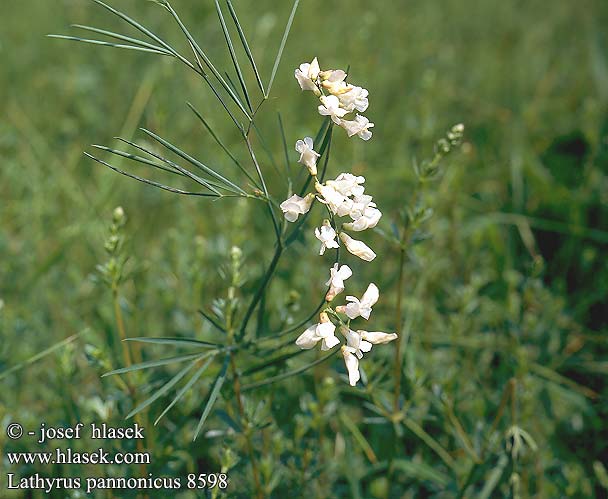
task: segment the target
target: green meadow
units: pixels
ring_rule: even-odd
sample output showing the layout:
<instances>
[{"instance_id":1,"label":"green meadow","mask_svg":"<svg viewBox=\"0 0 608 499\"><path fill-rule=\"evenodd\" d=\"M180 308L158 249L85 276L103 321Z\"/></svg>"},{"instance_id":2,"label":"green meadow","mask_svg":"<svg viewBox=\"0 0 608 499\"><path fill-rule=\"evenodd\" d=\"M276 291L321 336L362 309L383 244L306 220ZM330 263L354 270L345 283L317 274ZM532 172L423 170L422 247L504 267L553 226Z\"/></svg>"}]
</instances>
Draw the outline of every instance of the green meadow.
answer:
<instances>
[{"instance_id":1,"label":"green meadow","mask_svg":"<svg viewBox=\"0 0 608 499\"><path fill-rule=\"evenodd\" d=\"M46 36L54 34L130 44L73 24L103 29L158 45L135 27L92 0L5 0L0 18L0 492L2 498L379 498L599 498L607 496L608 368L608 3L598 0L574 2L450 0L300 1L287 33L293 2L237 0L218 2L239 67L236 71L214 0L174 0L171 5L225 82L228 90L207 70L232 114L244 118L230 94L259 106L249 131L263 183L240 132L201 75L170 55L91 44ZM377 227L359 234L378 256L366 264L341 248L339 258L354 270L344 295L360 296L373 281L381 293L367 328L399 334L397 341L375 347L361 362L361 382L351 387L342 355L297 348L295 340L315 319L336 250L319 257L314 229L327 214L318 202L301 228L284 222L278 204L311 181L294 148L295 141L321 132L328 179L348 171L361 176L383 215ZM373 137L367 142L336 127L323 129L314 94L301 91L293 70L317 56L323 69L346 69L349 80L368 89ZM182 190L201 187L189 179L111 152L120 150L156 160L127 142L192 169L183 152L210 169L247 195L208 197L179 195L123 176L84 155L84 151L122 171ZM198 55L162 1L107 0L196 65ZM57 447L77 452L148 453L148 463L12 463L15 452L51 452ZM144 428L145 438L91 440L90 424ZM49 490L10 486L30 476L82 479L79 487L58 482ZM180 487L112 486L110 478L160 478L180 480ZM41 426L70 429L83 422L84 438L38 441ZM277 66L270 93L264 100L240 35L245 36L265 91ZM440 140L459 122L465 134L444 152ZM17 421L26 433L17 439L6 429ZM285 236L277 244L271 210ZM143 128L176 146L171 151ZM276 57L284 35L288 34L280 60ZM219 474L227 476L227 488L220 487ZM200 474L216 476L201 485Z\"/></svg>"}]
</instances>

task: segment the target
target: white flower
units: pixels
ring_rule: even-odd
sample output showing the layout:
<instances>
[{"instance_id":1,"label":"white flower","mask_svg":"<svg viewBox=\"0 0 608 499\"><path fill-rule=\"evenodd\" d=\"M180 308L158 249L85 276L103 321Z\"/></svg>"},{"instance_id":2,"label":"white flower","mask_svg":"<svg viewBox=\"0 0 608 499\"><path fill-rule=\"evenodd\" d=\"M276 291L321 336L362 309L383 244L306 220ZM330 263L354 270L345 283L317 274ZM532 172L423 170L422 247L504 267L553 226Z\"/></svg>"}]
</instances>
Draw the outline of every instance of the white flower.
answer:
<instances>
[{"instance_id":1,"label":"white flower","mask_svg":"<svg viewBox=\"0 0 608 499\"><path fill-rule=\"evenodd\" d=\"M318 341L322 341L321 350L328 350L340 343L339 339L335 336L335 327L324 312L320 314L320 322L307 328L296 340L296 345L303 349L310 349L314 347Z\"/></svg>"},{"instance_id":2,"label":"white flower","mask_svg":"<svg viewBox=\"0 0 608 499\"><path fill-rule=\"evenodd\" d=\"M325 351L332 348L340 343L339 339L334 334L336 328L334 324L330 321L326 313L322 312L320 315L320 322L316 328L316 335L323 340L322 341L321 350Z\"/></svg>"},{"instance_id":3,"label":"white flower","mask_svg":"<svg viewBox=\"0 0 608 499\"><path fill-rule=\"evenodd\" d=\"M394 333L374 332L367 332L362 330L358 330L357 333L359 333L362 339L370 343L375 345L380 344L385 344L390 342L398 338L398 335Z\"/></svg>"},{"instance_id":4,"label":"white flower","mask_svg":"<svg viewBox=\"0 0 608 499\"><path fill-rule=\"evenodd\" d=\"M348 85L337 95L343 108L350 112L354 111L355 109L360 112L366 111L369 105L368 96L368 90L358 86Z\"/></svg>"},{"instance_id":5,"label":"white flower","mask_svg":"<svg viewBox=\"0 0 608 499\"><path fill-rule=\"evenodd\" d=\"M359 366L359 362L358 358L354 354L354 349L350 347L343 345L341 348L341 352L344 358L345 364L348 372L349 378L349 382L351 386L355 386L360 379Z\"/></svg>"},{"instance_id":6,"label":"white flower","mask_svg":"<svg viewBox=\"0 0 608 499\"><path fill-rule=\"evenodd\" d=\"M299 68L295 70L294 74L299 83L302 90L311 90L318 94L319 91L315 83L318 78L320 70L317 58L315 57L311 63L305 63L301 64Z\"/></svg>"},{"instance_id":7,"label":"white flower","mask_svg":"<svg viewBox=\"0 0 608 499\"><path fill-rule=\"evenodd\" d=\"M353 239L349 235L342 231L339 236L345 245L348 251L354 255L366 261L371 261L375 259L376 255L371 248L361 241Z\"/></svg>"},{"instance_id":8,"label":"white flower","mask_svg":"<svg viewBox=\"0 0 608 499\"><path fill-rule=\"evenodd\" d=\"M369 352L373 344L363 339L362 338L360 331L353 331L346 327L342 327L341 330L347 341L347 346L350 347L357 358L360 359L363 357L363 352Z\"/></svg>"},{"instance_id":9,"label":"white flower","mask_svg":"<svg viewBox=\"0 0 608 499\"><path fill-rule=\"evenodd\" d=\"M346 131L349 137L352 137L353 135L357 135L361 138L366 141L370 139L373 133L368 129L374 127L374 123L369 122L367 118L358 114L357 114L354 121L343 120L343 119L336 123L343 127Z\"/></svg>"},{"instance_id":10,"label":"white flower","mask_svg":"<svg viewBox=\"0 0 608 499\"><path fill-rule=\"evenodd\" d=\"M297 140L295 147L296 151L300 153L300 157L298 162L306 166L312 176L317 174L316 162L321 155L313 150L313 139L310 137L306 137L302 140Z\"/></svg>"},{"instance_id":11,"label":"white flower","mask_svg":"<svg viewBox=\"0 0 608 499\"><path fill-rule=\"evenodd\" d=\"M335 230L331 226L328 220L325 220L320 228L315 228L315 237L321 241L321 246L319 254L323 255L326 249L331 248L339 248L339 243L335 240L336 234Z\"/></svg>"},{"instance_id":12,"label":"white flower","mask_svg":"<svg viewBox=\"0 0 608 499\"><path fill-rule=\"evenodd\" d=\"M333 187L329 185L324 185L316 182L315 187L321 196L320 201L328 205L331 211L339 216L344 216L350 212L350 204L352 204L352 200L350 200L343 195Z\"/></svg>"},{"instance_id":13,"label":"white flower","mask_svg":"<svg viewBox=\"0 0 608 499\"><path fill-rule=\"evenodd\" d=\"M316 325L311 326L304 331L296 340L296 345L303 349L310 349L314 347L320 338L316 334L316 328L318 324L314 324Z\"/></svg>"},{"instance_id":14,"label":"white flower","mask_svg":"<svg viewBox=\"0 0 608 499\"><path fill-rule=\"evenodd\" d=\"M344 224L344 228L356 231L362 231L376 226L383 214L376 208L374 203L371 203L365 207L362 213L356 210L351 210L350 216L353 218L354 222Z\"/></svg>"},{"instance_id":15,"label":"white flower","mask_svg":"<svg viewBox=\"0 0 608 499\"><path fill-rule=\"evenodd\" d=\"M330 286L330 288L326 295L326 301L330 302L340 293L344 291L345 287L344 285L344 281L352 276L352 271L348 265L343 265L339 268L339 264L336 262L330 270L330 278L325 284Z\"/></svg>"},{"instance_id":16,"label":"white flower","mask_svg":"<svg viewBox=\"0 0 608 499\"><path fill-rule=\"evenodd\" d=\"M322 71L319 75L322 81L322 86L327 90L333 95L338 96L344 92L348 91L348 85L344 81L347 75L343 70L330 70L326 71Z\"/></svg>"},{"instance_id":17,"label":"white flower","mask_svg":"<svg viewBox=\"0 0 608 499\"><path fill-rule=\"evenodd\" d=\"M362 176L356 176L350 173L342 173L334 180L328 180L326 184L345 196L361 196L364 192L364 188L361 184L365 183L365 178Z\"/></svg>"},{"instance_id":18,"label":"white flower","mask_svg":"<svg viewBox=\"0 0 608 499\"><path fill-rule=\"evenodd\" d=\"M312 192L304 197L301 197L295 194L281 203L280 207L283 212L286 219L290 222L295 222L300 214L304 214L309 211L315 196Z\"/></svg>"},{"instance_id":19,"label":"white flower","mask_svg":"<svg viewBox=\"0 0 608 499\"><path fill-rule=\"evenodd\" d=\"M361 300L353 296L347 296L346 299L349 303L345 306L337 307L336 310L346 314L350 319L354 319L360 316L367 320L368 320L371 314L373 305L378 301L379 295L379 291L377 287L374 283L370 283L367 289L361 298Z\"/></svg>"},{"instance_id":20,"label":"white flower","mask_svg":"<svg viewBox=\"0 0 608 499\"><path fill-rule=\"evenodd\" d=\"M322 104L318 106L318 110L320 114L326 116L330 116L332 120L336 124L340 125L343 120L339 119L347 114L347 110L340 108L340 103L337 97L333 95L327 96L321 96L320 100Z\"/></svg>"}]
</instances>

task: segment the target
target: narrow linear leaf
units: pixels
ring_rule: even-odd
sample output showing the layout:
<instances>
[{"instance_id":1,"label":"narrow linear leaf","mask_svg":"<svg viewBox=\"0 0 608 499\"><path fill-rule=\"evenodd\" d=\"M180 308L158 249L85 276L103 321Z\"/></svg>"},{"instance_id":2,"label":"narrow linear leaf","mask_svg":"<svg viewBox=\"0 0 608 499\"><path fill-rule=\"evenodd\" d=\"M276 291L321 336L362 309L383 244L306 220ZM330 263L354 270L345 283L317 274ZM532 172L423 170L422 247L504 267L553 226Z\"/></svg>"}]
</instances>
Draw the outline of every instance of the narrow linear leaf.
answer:
<instances>
[{"instance_id":1,"label":"narrow linear leaf","mask_svg":"<svg viewBox=\"0 0 608 499\"><path fill-rule=\"evenodd\" d=\"M121 374L133 371L162 366L186 361L201 357L200 351L199 353L177 356L167 358L148 361L136 364L126 367L114 370L103 374L102 377L118 374Z\"/></svg>"},{"instance_id":2,"label":"narrow linear leaf","mask_svg":"<svg viewBox=\"0 0 608 499\"><path fill-rule=\"evenodd\" d=\"M325 356L297 369L274 376L258 382L256 382L243 386L241 391L246 391L268 385L278 382L306 371L311 368L326 361L330 358L334 356L335 349L329 353Z\"/></svg>"},{"instance_id":3,"label":"narrow linear leaf","mask_svg":"<svg viewBox=\"0 0 608 499\"><path fill-rule=\"evenodd\" d=\"M57 35L51 34L46 36L50 38L60 39L85 43L116 48L134 50L163 55L172 55L165 51L140 46L120 44L104 41L92 39L88 39L74 36L64 35Z\"/></svg>"},{"instance_id":4,"label":"narrow linear leaf","mask_svg":"<svg viewBox=\"0 0 608 499\"><path fill-rule=\"evenodd\" d=\"M214 94L239 131L243 134L245 134L245 130L242 124L237 119L234 114L228 106L219 92L215 87L205 72L197 52L193 44L190 41L189 43L192 50L200 70L199 74L200 74L211 89Z\"/></svg>"},{"instance_id":5,"label":"narrow linear leaf","mask_svg":"<svg viewBox=\"0 0 608 499\"><path fill-rule=\"evenodd\" d=\"M484 485L478 496L478 499L487 499L491 497L503 474L505 469L509 462L509 459L506 454L501 454L498 461L496 465L489 474L485 481Z\"/></svg>"},{"instance_id":6,"label":"narrow linear leaf","mask_svg":"<svg viewBox=\"0 0 608 499\"><path fill-rule=\"evenodd\" d=\"M421 480L426 480L434 482L438 485L444 487L448 485L451 479L446 475L440 472L433 467L421 462L415 462L403 459L397 459L393 461L393 466L407 475Z\"/></svg>"},{"instance_id":7,"label":"narrow linear leaf","mask_svg":"<svg viewBox=\"0 0 608 499\"><path fill-rule=\"evenodd\" d=\"M271 149L268 145L261 131L255 122L253 122L252 125L255 132L263 149L267 156L273 168L279 177L284 177L284 175L278 166Z\"/></svg>"},{"instance_id":8,"label":"narrow linear leaf","mask_svg":"<svg viewBox=\"0 0 608 499\"><path fill-rule=\"evenodd\" d=\"M243 92L247 104L250 111L253 113L253 110L248 91L246 85L236 54L220 5L218 0L215 0L216 8L222 29L231 58Z\"/></svg>"},{"instance_id":9,"label":"narrow linear leaf","mask_svg":"<svg viewBox=\"0 0 608 499\"><path fill-rule=\"evenodd\" d=\"M76 24L72 24L71 27L88 31L103 35L120 40L129 42L130 43L136 45L149 48L161 52L163 52L167 55L172 56L171 52L159 46L134 38L121 34L110 31L97 28L85 25Z\"/></svg>"},{"instance_id":10,"label":"narrow linear leaf","mask_svg":"<svg viewBox=\"0 0 608 499\"><path fill-rule=\"evenodd\" d=\"M193 64L182 56L168 44L148 29L124 13L114 8L100 0L91 0L126 22L159 44L174 56L194 70L197 71Z\"/></svg>"},{"instance_id":11,"label":"narrow linear leaf","mask_svg":"<svg viewBox=\"0 0 608 499\"><path fill-rule=\"evenodd\" d=\"M223 327L208 314L203 310L199 308L199 314L205 319L211 323L212 325L223 333L226 333L226 331L224 327Z\"/></svg>"},{"instance_id":12,"label":"narrow linear leaf","mask_svg":"<svg viewBox=\"0 0 608 499\"><path fill-rule=\"evenodd\" d=\"M264 87L252 53L247 42L245 35L241 26L238 20L236 13L230 0L226 0L229 10L234 22L238 32L241 42L249 60L251 64L259 87L263 95L265 95Z\"/></svg>"},{"instance_id":13,"label":"narrow linear leaf","mask_svg":"<svg viewBox=\"0 0 608 499\"><path fill-rule=\"evenodd\" d=\"M346 428L350 431L354 438L365 454L368 459L372 464L376 464L378 460L371 446L364 436L358 428L355 423L346 413L342 411L339 414L340 419Z\"/></svg>"},{"instance_id":14,"label":"narrow linear leaf","mask_svg":"<svg viewBox=\"0 0 608 499\"><path fill-rule=\"evenodd\" d=\"M284 354L278 356L256 365L246 370L241 375L246 376L254 373L269 367L277 366L284 363L285 361L290 359L303 353L305 350L298 349L298 350Z\"/></svg>"},{"instance_id":15,"label":"narrow linear leaf","mask_svg":"<svg viewBox=\"0 0 608 499\"><path fill-rule=\"evenodd\" d=\"M144 147L120 137L115 137L115 139L122 141L160 160L181 172L184 175L188 177L197 183L203 186L217 194L221 195L209 181L202 178L176 163ZM141 128L140 129L160 142L159 137L145 129ZM179 150L177 147L173 146L174 150Z\"/></svg>"},{"instance_id":16,"label":"narrow linear leaf","mask_svg":"<svg viewBox=\"0 0 608 499\"><path fill-rule=\"evenodd\" d=\"M285 168L286 176L288 180L288 186L289 194L293 193L292 192L292 180L290 162L289 158L289 154L286 137L281 115L282 114L278 113L278 122L281 135L282 143L284 151L285 159Z\"/></svg>"},{"instance_id":17,"label":"narrow linear leaf","mask_svg":"<svg viewBox=\"0 0 608 499\"><path fill-rule=\"evenodd\" d=\"M279 48L273 67L270 79L268 84L266 93L265 97L269 96L276 74L278 67L282 57L283 52L295 15L297 8L299 4L299 0L295 0L289 17L286 26Z\"/></svg>"},{"instance_id":18,"label":"narrow linear leaf","mask_svg":"<svg viewBox=\"0 0 608 499\"><path fill-rule=\"evenodd\" d=\"M223 176L186 153L171 143L154 133L144 128L141 128L142 131L160 143L168 149L200 169L222 182L228 186L245 195L248 195L244 190Z\"/></svg>"},{"instance_id":19,"label":"narrow linear leaf","mask_svg":"<svg viewBox=\"0 0 608 499\"><path fill-rule=\"evenodd\" d=\"M209 193L204 193L189 191L187 191L169 186L129 173L118 168L84 151L84 155L118 173L149 185L177 194L198 196L205 197L222 197L220 195Z\"/></svg>"},{"instance_id":20,"label":"narrow linear leaf","mask_svg":"<svg viewBox=\"0 0 608 499\"><path fill-rule=\"evenodd\" d=\"M132 160L170 173L182 176L184 176L180 171L154 162L146 158L129 153L124 151L118 150L106 146L94 144L93 143L92 147L102 150L106 152Z\"/></svg>"},{"instance_id":21,"label":"narrow linear leaf","mask_svg":"<svg viewBox=\"0 0 608 499\"><path fill-rule=\"evenodd\" d=\"M247 118L247 119L251 121L251 117L238 97L226 82L205 53L200 47L181 20L177 13L170 4L169 2L165 2L166 7L171 14L186 37L191 46L202 59L222 86Z\"/></svg>"},{"instance_id":22,"label":"narrow linear leaf","mask_svg":"<svg viewBox=\"0 0 608 499\"><path fill-rule=\"evenodd\" d=\"M446 465L454 470L456 465L454 460L446 450L430 435L419 425L409 417L404 417L403 422L407 428L419 438L439 456L443 460Z\"/></svg>"},{"instance_id":23,"label":"narrow linear leaf","mask_svg":"<svg viewBox=\"0 0 608 499\"><path fill-rule=\"evenodd\" d=\"M124 340L144 343L183 346L197 346L203 348L215 348L222 347L222 345L216 344L209 342L187 338L175 337L131 337Z\"/></svg>"},{"instance_id":24,"label":"narrow linear leaf","mask_svg":"<svg viewBox=\"0 0 608 499\"><path fill-rule=\"evenodd\" d=\"M155 420L154 425L156 426L163 416L182 398L184 394L190 390L206 370L215 357L212 356L203 364L180 390L172 401Z\"/></svg>"},{"instance_id":25,"label":"narrow linear leaf","mask_svg":"<svg viewBox=\"0 0 608 499\"><path fill-rule=\"evenodd\" d=\"M134 408L126 417L127 420L132 417L151 404L165 394L187 374L197 363L193 362L185 367L180 371L172 378L151 396Z\"/></svg>"},{"instance_id":26,"label":"narrow linear leaf","mask_svg":"<svg viewBox=\"0 0 608 499\"><path fill-rule=\"evenodd\" d=\"M255 186L259 188L259 186L257 182L251 174L247 171L230 151L219 138L208 123L201 114L191 103L187 102L188 106L202 123L209 132L216 142L224 151L241 171L242 171L253 184Z\"/></svg>"},{"instance_id":27,"label":"narrow linear leaf","mask_svg":"<svg viewBox=\"0 0 608 499\"><path fill-rule=\"evenodd\" d=\"M222 367L218 375L215 380L214 384L207 401L202 415L199 421L194 434L193 441L195 440L202 429L207 418L220 393L222 387L225 380L230 356L230 354L227 354Z\"/></svg>"}]
</instances>

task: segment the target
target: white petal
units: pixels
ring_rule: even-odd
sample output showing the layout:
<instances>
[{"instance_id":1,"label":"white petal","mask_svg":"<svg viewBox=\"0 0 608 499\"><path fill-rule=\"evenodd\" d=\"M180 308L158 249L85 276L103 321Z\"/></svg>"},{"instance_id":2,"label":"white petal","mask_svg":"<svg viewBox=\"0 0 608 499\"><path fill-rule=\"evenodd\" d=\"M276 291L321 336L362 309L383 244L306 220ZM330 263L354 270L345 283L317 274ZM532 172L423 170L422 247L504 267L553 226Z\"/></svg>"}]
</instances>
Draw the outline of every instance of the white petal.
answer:
<instances>
[{"instance_id":1,"label":"white petal","mask_svg":"<svg viewBox=\"0 0 608 499\"><path fill-rule=\"evenodd\" d=\"M310 349L314 347L320 338L316 334L316 329L317 325L313 325L308 328L298 337L296 341L296 345L303 349Z\"/></svg>"},{"instance_id":2,"label":"white petal","mask_svg":"<svg viewBox=\"0 0 608 499\"><path fill-rule=\"evenodd\" d=\"M337 337L333 335L323 339L322 344L320 349L324 351L329 350L339 344L340 344L340 340Z\"/></svg>"},{"instance_id":3,"label":"white petal","mask_svg":"<svg viewBox=\"0 0 608 499\"><path fill-rule=\"evenodd\" d=\"M373 344L383 344L388 343L398 338L398 335L394 333L374 332L359 331L363 339Z\"/></svg>"},{"instance_id":4,"label":"white petal","mask_svg":"<svg viewBox=\"0 0 608 499\"><path fill-rule=\"evenodd\" d=\"M360 379L359 366L359 361L353 353L349 347L343 346L342 349L342 353L348 373L349 377L349 382L351 386L355 386Z\"/></svg>"},{"instance_id":5,"label":"white petal","mask_svg":"<svg viewBox=\"0 0 608 499\"><path fill-rule=\"evenodd\" d=\"M344 243L348 251L354 255L366 261L371 261L375 259L376 255L366 244L361 241L353 239L349 235L344 232L340 232L340 238Z\"/></svg>"},{"instance_id":6,"label":"white petal","mask_svg":"<svg viewBox=\"0 0 608 499\"><path fill-rule=\"evenodd\" d=\"M379 297L379 289L374 283L370 283L367 289L362 297L361 302L363 304L370 307L374 305L378 301Z\"/></svg>"}]
</instances>

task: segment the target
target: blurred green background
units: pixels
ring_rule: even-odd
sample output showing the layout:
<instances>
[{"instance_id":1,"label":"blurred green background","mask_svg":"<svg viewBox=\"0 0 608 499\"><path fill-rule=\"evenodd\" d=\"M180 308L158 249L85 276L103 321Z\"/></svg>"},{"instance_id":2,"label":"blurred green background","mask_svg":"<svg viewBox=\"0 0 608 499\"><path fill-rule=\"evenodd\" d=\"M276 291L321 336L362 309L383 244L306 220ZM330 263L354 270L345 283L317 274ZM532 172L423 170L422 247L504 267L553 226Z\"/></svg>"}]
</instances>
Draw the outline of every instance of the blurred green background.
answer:
<instances>
[{"instance_id":1,"label":"blurred green background","mask_svg":"<svg viewBox=\"0 0 608 499\"><path fill-rule=\"evenodd\" d=\"M452 432L435 399L439 386L454 404L466 430L475 435L480 426L491 424L509 378L519 379L521 426L532 434L540 449L526 456L522 497L605 497L608 480L603 464L608 437L606 373L608 200L608 4L604 1L558 2L509 0L332 2L301 0L270 99L260 112L260 126L275 157L284 158L276 114L280 111L295 166L294 140L314 133L320 124L312 95L301 93L292 75L295 67L317 55L322 67L350 68L350 80L369 89L370 107L366 114L375 125L372 141L347 140L340 129L334 135L330 172L362 173L384 215L384 229L411 198L415 183L412 162L431 156L433 144L456 122L466 126L463 150L446 161L446 170L429 195L436 213L427 228L432 237L414 248L407 268L404 316L411 331L406 350L404 398L412 403L411 415L460 460L458 432ZM271 256L272 231L259 204L182 198L124 178L82 156L92 143L114 145L113 136L143 139L139 126L153 130L232 178L241 179L185 103L190 101L207 117L228 147L245 157L239 138L203 82L175 61L151 55L46 38L49 33L79 34L68 25L79 23L135 34L94 3L83 0L4 0L0 22L0 374L76 333L77 340L1 378L0 422L72 424L81 419L122 422L130 398L101 373L122 365L109 292L99 281L96 265L105 261L104 242L114 206L126 209L130 278L125 282L121 304L129 336L208 336L214 334L195 311L212 303L225 287L218 271L233 244L241 247L253 283ZM390 486L372 472L353 485L340 471L324 484L315 476L292 477L288 457L305 451L296 447L265 455L282 482L315 497L454 497L457 493L408 471L392 477ZM190 444L198 407L196 394L158 430L154 473L170 474L185 469L218 469L220 443ZM268 301L271 326L287 300L298 318L317 301L326 273L307 245L298 244L283 261ZM285 2L239 0L234 2L265 81L269 75L291 5ZM232 69L212 1L172 3L218 66ZM378 237L372 239L380 259L359 273L360 285L373 278L386 293L379 309L378 329L391 328L398 253ZM280 385L271 418L286 441L298 434L296 411L311 382L303 377L288 387ZM145 0L122 0L114 4L187 52L177 27L161 7ZM445 464L410 433L402 437L408 457L442 471ZM287 195L285 184L261 151L273 196L280 201ZM380 457L391 431L360 425ZM509 497L508 476L505 472L491 497ZM9 442L2 431L0 447L29 450L27 443ZM347 398L358 425L365 416L353 397ZM238 469L241 491L247 490L245 458ZM474 476L480 492L491 467ZM212 428L226 429L223 420L213 420ZM161 352L150 349L143 353L153 359Z\"/></svg>"}]
</instances>

